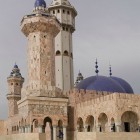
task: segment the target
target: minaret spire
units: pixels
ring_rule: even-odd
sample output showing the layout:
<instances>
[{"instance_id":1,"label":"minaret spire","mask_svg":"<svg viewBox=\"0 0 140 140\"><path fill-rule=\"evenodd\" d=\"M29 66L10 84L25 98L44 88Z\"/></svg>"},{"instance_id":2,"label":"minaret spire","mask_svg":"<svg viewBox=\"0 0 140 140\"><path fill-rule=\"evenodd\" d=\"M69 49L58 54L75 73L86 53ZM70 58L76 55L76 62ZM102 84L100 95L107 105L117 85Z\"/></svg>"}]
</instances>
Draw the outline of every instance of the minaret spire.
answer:
<instances>
[{"instance_id":1,"label":"minaret spire","mask_svg":"<svg viewBox=\"0 0 140 140\"><path fill-rule=\"evenodd\" d=\"M98 69L98 62L96 57L96 60L95 65L96 63L95 68L96 68L95 72L98 77L99 70Z\"/></svg>"}]
</instances>

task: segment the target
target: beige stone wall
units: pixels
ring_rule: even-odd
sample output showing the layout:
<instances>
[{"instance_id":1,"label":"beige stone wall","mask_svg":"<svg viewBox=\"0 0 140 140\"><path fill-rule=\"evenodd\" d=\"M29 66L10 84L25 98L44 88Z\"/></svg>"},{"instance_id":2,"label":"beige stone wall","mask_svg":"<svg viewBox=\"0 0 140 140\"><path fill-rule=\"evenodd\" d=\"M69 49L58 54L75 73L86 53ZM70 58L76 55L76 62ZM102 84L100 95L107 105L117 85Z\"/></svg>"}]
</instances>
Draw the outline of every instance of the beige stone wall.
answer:
<instances>
[{"instance_id":1,"label":"beige stone wall","mask_svg":"<svg viewBox=\"0 0 140 140\"><path fill-rule=\"evenodd\" d=\"M77 134L77 140L139 140L140 138L140 133L121 133L123 132L119 133L96 133L90 132L88 133L84 132L80 132L78 133Z\"/></svg>"},{"instance_id":2,"label":"beige stone wall","mask_svg":"<svg viewBox=\"0 0 140 140\"><path fill-rule=\"evenodd\" d=\"M46 138L46 134L39 134L35 133L32 133L28 134L21 134L7 135L0 136L0 140L48 140Z\"/></svg>"},{"instance_id":3,"label":"beige stone wall","mask_svg":"<svg viewBox=\"0 0 140 140\"><path fill-rule=\"evenodd\" d=\"M70 101L70 104L75 107L75 112L74 116L75 126L74 130L78 129L79 125L78 122L79 121L83 123L80 126L81 127L81 131L87 131L87 127L90 125L91 128L92 126L92 131L90 128L90 132L91 131L97 132L100 131L100 126L103 130L101 131L110 132L112 128L112 124L116 123L115 124L116 131L125 131L124 124L124 122L129 122L131 126L130 131L132 132L136 132L136 129L139 127L140 123L140 104L139 99L140 101L140 95L129 94L121 93L111 93L103 92L91 91L87 91L79 90L81 91L74 90L72 94L70 93L69 97ZM93 117L92 124L91 126L90 118Z\"/></svg>"},{"instance_id":4,"label":"beige stone wall","mask_svg":"<svg viewBox=\"0 0 140 140\"><path fill-rule=\"evenodd\" d=\"M58 121L61 120L63 121L63 125L67 126L67 109L68 99L64 98L56 98L38 97L27 97L18 102L19 111L19 115L23 117L23 119L26 119L26 125L28 125L32 124L33 120L36 119L40 125L43 125L43 122L46 117L50 117L52 120L53 125L57 126L58 125Z\"/></svg>"},{"instance_id":5,"label":"beige stone wall","mask_svg":"<svg viewBox=\"0 0 140 140\"><path fill-rule=\"evenodd\" d=\"M61 27L59 23L55 17L50 15L51 16L44 16L45 14L45 12L43 16L43 14L37 14L33 16L25 16L22 21L21 24L22 31L28 39L28 46L27 50L28 58L28 88L29 88L28 92L32 92L31 94L38 91L39 92L45 88L49 88L49 86L55 86L55 55L54 38L59 32Z\"/></svg>"},{"instance_id":6,"label":"beige stone wall","mask_svg":"<svg viewBox=\"0 0 140 140\"><path fill-rule=\"evenodd\" d=\"M2 119L0 122L0 135L4 134L4 121Z\"/></svg>"}]
</instances>

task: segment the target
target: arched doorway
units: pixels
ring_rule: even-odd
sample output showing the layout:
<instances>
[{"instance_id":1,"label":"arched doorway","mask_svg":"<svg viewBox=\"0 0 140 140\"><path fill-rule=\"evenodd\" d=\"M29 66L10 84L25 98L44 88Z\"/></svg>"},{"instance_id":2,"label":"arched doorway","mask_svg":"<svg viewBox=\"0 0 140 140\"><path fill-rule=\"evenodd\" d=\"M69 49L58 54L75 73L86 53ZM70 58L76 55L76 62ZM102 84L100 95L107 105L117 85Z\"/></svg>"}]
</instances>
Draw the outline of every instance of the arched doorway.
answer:
<instances>
[{"instance_id":1,"label":"arched doorway","mask_svg":"<svg viewBox=\"0 0 140 140\"><path fill-rule=\"evenodd\" d=\"M87 128L86 127L87 131L88 132L93 132L94 126L94 117L92 116L88 116L85 123Z\"/></svg>"},{"instance_id":2,"label":"arched doorway","mask_svg":"<svg viewBox=\"0 0 140 140\"><path fill-rule=\"evenodd\" d=\"M31 132L36 133L38 132L38 122L35 118L32 123Z\"/></svg>"},{"instance_id":3,"label":"arched doorway","mask_svg":"<svg viewBox=\"0 0 140 140\"><path fill-rule=\"evenodd\" d=\"M128 112L124 112L121 118L122 124L122 131L127 132L135 132L138 128L138 118L136 113L131 111L126 111Z\"/></svg>"},{"instance_id":4,"label":"arched doorway","mask_svg":"<svg viewBox=\"0 0 140 140\"><path fill-rule=\"evenodd\" d=\"M98 123L100 127L100 132L106 132L108 127L108 118L106 114L105 113L101 113L99 116L98 121Z\"/></svg>"},{"instance_id":5,"label":"arched doorway","mask_svg":"<svg viewBox=\"0 0 140 140\"><path fill-rule=\"evenodd\" d=\"M114 118L111 118L111 132L116 132L116 129L115 122Z\"/></svg>"},{"instance_id":6,"label":"arched doorway","mask_svg":"<svg viewBox=\"0 0 140 140\"><path fill-rule=\"evenodd\" d=\"M63 134L64 136L63 131L63 124L62 120L60 120L58 121L57 134L57 140L63 140Z\"/></svg>"},{"instance_id":7,"label":"arched doorway","mask_svg":"<svg viewBox=\"0 0 140 140\"><path fill-rule=\"evenodd\" d=\"M83 127L84 129L83 123L83 119L82 118L78 118L77 124L78 132L83 132Z\"/></svg>"},{"instance_id":8,"label":"arched doorway","mask_svg":"<svg viewBox=\"0 0 140 140\"><path fill-rule=\"evenodd\" d=\"M51 118L47 117L46 117L43 122L43 132L47 134L47 138L50 140L53 140L53 131L52 122Z\"/></svg>"}]
</instances>

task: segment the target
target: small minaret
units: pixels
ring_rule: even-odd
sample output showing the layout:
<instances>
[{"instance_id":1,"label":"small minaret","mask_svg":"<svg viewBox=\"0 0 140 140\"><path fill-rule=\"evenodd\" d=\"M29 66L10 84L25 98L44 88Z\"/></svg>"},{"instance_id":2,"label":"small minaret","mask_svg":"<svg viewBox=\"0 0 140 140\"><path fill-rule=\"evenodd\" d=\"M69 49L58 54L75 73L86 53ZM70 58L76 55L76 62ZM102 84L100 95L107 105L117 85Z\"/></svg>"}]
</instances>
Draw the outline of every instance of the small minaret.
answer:
<instances>
[{"instance_id":1,"label":"small minaret","mask_svg":"<svg viewBox=\"0 0 140 140\"><path fill-rule=\"evenodd\" d=\"M40 96L41 92L43 95L49 89L51 90L52 87L55 87L55 53L54 40L55 36L59 33L61 25L55 16L51 15L47 12L46 3L44 0L36 0L34 9L32 13L24 17L21 23L21 30L28 40L27 52L28 68L28 93L31 95L36 96Z\"/></svg>"},{"instance_id":2,"label":"small minaret","mask_svg":"<svg viewBox=\"0 0 140 140\"><path fill-rule=\"evenodd\" d=\"M72 39L72 35L75 30L75 17L77 16L77 12L73 6L72 6L68 0L53 0L51 4L48 8L48 10L50 13L51 14L57 17L57 18L61 24L62 25L61 30L55 39L55 64L56 82L56 86L61 89L65 91L68 91L74 87L74 81L73 62L73 48Z\"/></svg>"},{"instance_id":3,"label":"small minaret","mask_svg":"<svg viewBox=\"0 0 140 140\"><path fill-rule=\"evenodd\" d=\"M81 82L84 78L81 72L79 71L75 84L75 88L77 85L77 84Z\"/></svg>"},{"instance_id":4,"label":"small minaret","mask_svg":"<svg viewBox=\"0 0 140 140\"><path fill-rule=\"evenodd\" d=\"M8 85L8 92L7 97L8 101L9 113L8 113L9 115L7 116L11 117L15 115L16 114L18 114L18 110L17 101L19 101L21 98L21 91L24 80L24 79L21 74L20 71L20 70L16 64L15 64L13 69L10 75L7 79Z\"/></svg>"}]
</instances>

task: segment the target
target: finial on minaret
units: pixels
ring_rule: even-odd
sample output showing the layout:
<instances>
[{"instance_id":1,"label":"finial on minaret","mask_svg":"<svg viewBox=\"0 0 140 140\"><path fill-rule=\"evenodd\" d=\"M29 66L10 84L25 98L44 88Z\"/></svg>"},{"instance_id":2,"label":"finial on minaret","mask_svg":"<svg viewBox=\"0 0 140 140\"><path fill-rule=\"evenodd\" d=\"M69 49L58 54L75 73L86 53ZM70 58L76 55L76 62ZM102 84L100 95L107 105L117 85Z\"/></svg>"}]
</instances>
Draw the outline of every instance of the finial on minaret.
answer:
<instances>
[{"instance_id":1,"label":"finial on minaret","mask_svg":"<svg viewBox=\"0 0 140 140\"><path fill-rule=\"evenodd\" d=\"M98 77L99 70L98 69L98 62L96 57L96 60L95 65L96 63L95 68L96 68L95 72Z\"/></svg>"},{"instance_id":2,"label":"finial on minaret","mask_svg":"<svg viewBox=\"0 0 140 140\"><path fill-rule=\"evenodd\" d=\"M84 78L81 72L80 73L80 69L75 83L75 88L77 85L77 84L81 82Z\"/></svg>"},{"instance_id":3,"label":"finial on minaret","mask_svg":"<svg viewBox=\"0 0 140 140\"><path fill-rule=\"evenodd\" d=\"M110 64L109 66L109 72L110 78L112 75L112 69Z\"/></svg>"}]
</instances>

